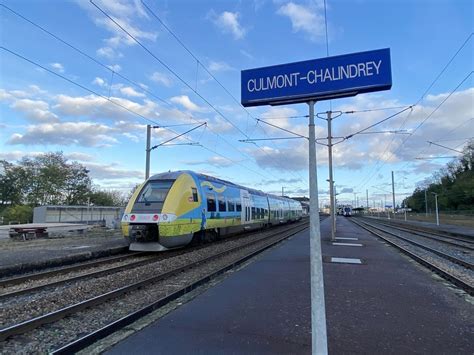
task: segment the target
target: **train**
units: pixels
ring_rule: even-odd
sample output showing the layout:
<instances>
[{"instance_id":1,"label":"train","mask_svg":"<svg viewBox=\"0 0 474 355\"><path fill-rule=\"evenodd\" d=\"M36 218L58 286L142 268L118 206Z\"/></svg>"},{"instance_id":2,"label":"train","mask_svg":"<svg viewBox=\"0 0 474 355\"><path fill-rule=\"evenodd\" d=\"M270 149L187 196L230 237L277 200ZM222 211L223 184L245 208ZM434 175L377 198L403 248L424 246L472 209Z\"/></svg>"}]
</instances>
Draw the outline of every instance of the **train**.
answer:
<instances>
[{"instance_id":1,"label":"train","mask_svg":"<svg viewBox=\"0 0 474 355\"><path fill-rule=\"evenodd\" d=\"M345 206L342 208L342 212L343 216L348 217L350 217L352 214L352 207L350 206Z\"/></svg>"},{"instance_id":2,"label":"train","mask_svg":"<svg viewBox=\"0 0 474 355\"><path fill-rule=\"evenodd\" d=\"M244 187L221 179L187 170L168 172L153 175L135 190L128 203L121 221L123 234L129 243L129 249L135 251L162 251L183 247L195 241L213 241L222 237L237 234L243 232L300 220L303 213L301 203L289 198L268 194L258 190Z\"/></svg>"},{"instance_id":3,"label":"train","mask_svg":"<svg viewBox=\"0 0 474 355\"><path fill-rule=\"evenodd\" d=\"M341 215L346 217L350 217L352 214L352 209L351 205L344 205L346 206L341 206L337 207L337 215Z\"/></svg>"}]
</instances>

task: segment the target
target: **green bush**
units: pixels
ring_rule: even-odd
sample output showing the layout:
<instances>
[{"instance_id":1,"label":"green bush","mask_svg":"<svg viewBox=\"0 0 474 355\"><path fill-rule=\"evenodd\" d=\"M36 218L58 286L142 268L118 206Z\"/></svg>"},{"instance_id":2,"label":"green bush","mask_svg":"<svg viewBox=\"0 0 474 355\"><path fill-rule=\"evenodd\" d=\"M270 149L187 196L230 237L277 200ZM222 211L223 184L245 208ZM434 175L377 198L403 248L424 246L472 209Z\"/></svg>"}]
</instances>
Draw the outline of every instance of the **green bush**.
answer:
<instances>
[{"instance_id":1,"label":"green bush","mask_svg":"<svg viewBox=\"0 0 474 355\"><path fill-rule=\"evenodd\" d=\"M9 224L10 222L27 223L32 222L33 218L33 207L26 205L17 205L10 207L6 208L3 213L3 224Z\"/></svg>"}]
</instances>

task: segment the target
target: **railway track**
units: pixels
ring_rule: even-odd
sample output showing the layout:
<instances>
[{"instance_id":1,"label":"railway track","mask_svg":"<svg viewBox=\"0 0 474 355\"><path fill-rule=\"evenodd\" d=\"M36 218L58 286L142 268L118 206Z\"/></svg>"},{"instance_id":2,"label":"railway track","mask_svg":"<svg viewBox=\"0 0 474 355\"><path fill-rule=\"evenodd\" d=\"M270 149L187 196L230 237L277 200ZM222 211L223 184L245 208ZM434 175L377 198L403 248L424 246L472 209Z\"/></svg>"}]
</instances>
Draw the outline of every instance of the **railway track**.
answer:
<instances>
[{"instance_id":1,"label":"railway track","mask_svg":"<svg viewBox=\"0 0 474 355\"><path fill-rule=\"evenodd\" d=\"M150 312L204 283L281 241L307 228L309 224L305 221L281 230L272 229L261 238L243 242L223 249L216 248L217 252L207 255L201 251L200 256L175 267L159 272L152 276L85 300L75 303L54 311L9 326L0 330L0 340L5 342L9 338L14 337L6 342L15 341L14 336L24 334L19 338L22 342L30 334L34 341L44 345L49 342L47 334L57 332L60 327L84 318L84 313L97 313L104 316L104 310L100 311L100 306L115 310L123 302L122 298L140 299L142 295L156 293L152 298L154 302L146 302L139 307L135 304L131 313L127 308L125 313L101 324L80 339L68 339L71 343L60 348L56 353L71 352L83 347L108 334ZM62 344L56 344L43 350L49 351L64 344L64 340ZM190 270L199 274L190 280L187 273L191 274ZM33 333L33 329L43 326L40 332ZM182 282L172 280L184 278ZM169 292L170 285L172 285L173 291ZM163 294L163 283L166 289ZM137 294L137 290L141 290L141 294ZM35 333L41 333L40 337ZM211 266L215 264L219 266Z\"/></svg>"},{"instance_id":2,"label":"railway track","mask_svg":"<svg viewBox=\"0 0 474 355\"><path fill-rule=\"evenodd\" d=\"M131 253L123 255L101 258L97 260L86 262L79 262L73 265L69 265L58 268L55 268L51 270L43 271L11 277L0 279L0 288L40 279L45 278L51 277L76 271L82 269L95 267L117 261L119 261L145 254L138 252L136 253Z\"/></svg>"},{"instance_id":3,"label":"railway track","mask_svg":"<svg viewBox=\"0 0 474 355\"><path fill-rule=\"evenodd\" d=\"M407 231L411 233L416 235L425 236L429 238L435 239L441 242L445 242L446 244L457 245L465 247L468 249L474 250L474 238L468 236L455 233L445 233L427 228L420 228L417 226L406 224L402 224L395 222L389 222L385 220L375 219L376 218L357 217L365 220L369 220L373 223L381 224L384 225L401 230Z\"/></svg>"},{"instance_id":4,"label":"railway track","mask_svg":"<svg viewBox=\"0 0 474 355\"><path fill-rule=\"evenodd\" d=\"M401 251L438 274L464 290L471 295L474 295L474 277L471 271L474 265L471 261L464 260L456 257L451 254L438 250L432 247L418 242L368 222L354 219L352 219L353 223L370 232Z\"/></svg>"},{"instance_id":5,"label":"railway track","mask_svg":"<svg viewBox=\"0 0 474 355\"><path fill-rule=\"evenodd\" d=\"M95 261L88 262L47 271L0 280L0 301L29 293L41 291L49 288L56 287L72 282L76 282L81 280L105 275L131 268L135 268L173 257L204 248L206 248L206 245L197 245L197 246L165 252L152 254L143 252L136 252L125 255L105 258ZM40 282L48 279L71 273L74 274L58 280L46 282ZM250 237L254 234L248 234L233 237L236 239ZM15 286L23 283L26 287L14 287L13 291L11 286ZM108 267L97 270L93 269L104 265ZM222 243L226 240L221 240L213 243ZM135 261L128 261L134 258L140 258ZM119 265L109 266L113 263L119 263ZM39 284L35 285L35 281L39 281Z\"/></svg>"}]
</instances>

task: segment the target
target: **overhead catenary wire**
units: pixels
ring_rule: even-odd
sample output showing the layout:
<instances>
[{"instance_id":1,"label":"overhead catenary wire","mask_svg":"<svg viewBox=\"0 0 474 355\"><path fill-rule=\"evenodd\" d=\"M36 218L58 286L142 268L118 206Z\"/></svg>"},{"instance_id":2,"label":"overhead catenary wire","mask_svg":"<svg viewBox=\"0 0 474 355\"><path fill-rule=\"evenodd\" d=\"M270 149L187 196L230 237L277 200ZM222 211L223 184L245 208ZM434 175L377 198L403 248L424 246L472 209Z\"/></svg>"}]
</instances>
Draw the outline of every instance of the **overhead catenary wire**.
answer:
<instances>
[{"instance_id":1,"label":"overhead catenary wire","mask_svg":"<svg viewBox=\"0 0 474 355\"><path fill-rule=\"evenodd\" d=\"M404 109L377 122L363 129L349 135L344 138L348 139L356 135L366 131L394 117L395 117L408 110L412 110L413 106L409 106Z\"/></svg>"},{"instance_id":2,"label":"overhead catenary wire","mask_svg":"<svg viewBox=\"0 0 474 355\"><path fill-rule=\"evenodd\" d=\"M249 138L245 132L244 132L229 119L209 101L196 90L180 76L169 66L163 61L159 58L151 51L140 41L128 31L106 12L91 0L88 1L101 12L105 16L137 43L144 50L162 65L171 73L182 83L199 97L221 117L234 127L235 129L247 138ZM268 155L266 151L262 148L257 145L262 152L266 155ZM232 94L219 83L229 94L233 97ZM278 164L282 164L281 163L277 161ZM194 59L196 57L193 55ZM208 69L204 67L207 70Z\"/></svg>"},{"instance_id":3,"label":"overhead catenary wire","mask_svg":"<svg viewBox=\"0 0 474 355\"><path fill-rule=\"evenodd\" d=\"M157 99L161 102L172 108L182 112L179 108L168 101L158 96L141 85L122 74L115 71L111 68L75 46L40 25L29 19L3 4L0 4L2 6L9 11L57 40L90 60L98 65L111 72L112 78L116 75L153 97ZM248 158L253 159L251 156L241 151L223 137L220 137L223 141L239 153ZM203 135L207 128L217 136L221 136L211 128L206 125L201 135ZM187 117L197 123L201 123L197 119L184 113ZM110 90L113 85L109 85L109 100L110 98ZM176 132L172 131L171 132L178 134ZM55 74L57 73L53 72L51 73Z\"/></svg>"},{"instance_id":4,"label":"overhead catenary wire","mask_svg":"<svg viewBox=\"0 0 474 355\"><path fill-rule=\"evenodd\" d=\"M13 55L54 75L76 86L108 101L115 105L116 105L134 115L136 115L155 125L161 126L159 123L144 116L98 93L93 90L86 87L68 78L45 67L40 64L33 61L23 56L22 55L0 45L0 50L3 50ZM198 144L204 149L210 151L230 161L235 162L235 161L201 144ZM240 163L237 164L241 166L252 172L265 178L268 177ZM174 134L180 134L168 128L164 128L164 129L173 133Z\"/></svg>"},{"instance_id":5,"label":"overhead catenary wire","mask_svg":"<svg viewBox=\"0 0 474 355\"><path fill-rule=\"evenodd\" d=\"M60 74L49 69L42 65L27 58L22 55L7 48L3 46L0 46L0 50L1 49L9 53L42 69L62 79L67 81L72 84L109 102L127 111L132 114L136 115L148 122L156 125L160 125L157 122L146 117L141 114L136 112L117 102L93 90L88 88L83 85L76 82Z\"/></svg>"},{"instance_id":6,"label":"overhead catenary wire","mask_svg":"<svg viewBox=\"0 0 474 355\"><path fill-rule=\"evenodd\" d=\"M457 56L471 39L473 35L472 31L463 43L440 72L429 86L420 97L416 103L414 104L417 105L422 101L425 96L431 89L438 80L447 69Z\"/></svg>"},{"instance_id":7,"label":"overhead catenary wire","mask_svg":"<svg viewBox=\"0 0 474 355\"><path fill-rule=\"evenodd\" d=\"M425 96L431 89L438 80L451 64L457 56L471 39L473 34L472 31L463 43L442 69L432 82L428 87L423 93L413 106L417 106L422 101ZM379 171L381 167L375 172L376 166L373 174L369 173L371 176L368 180L365 177L363 181L367 180L368 181L358 185L358 188L366 185L370 181L377 171ZM386 146L385 153L393 142L394 139ZM400 130L409 118L408 115L406 119L400 127ZM377 166L380 161L380 157L377 161ZM400 145L396 151L396 152L400 149ZM410 135L407 139L411 137ZM385 164L383 162L382 166Z\"/></svg>"},{"instance_id":8,"label":"overhead catenary wire","mask_svg":"<svg viewBox=\"0 0 474 355\"><path fill-rule=\"evenodd\" d=\"M222 84L206 66L202 64L202 62L184 43L161 19L143 0L140 1L146 9L175 39L189 54L197 63L197 67L201 66L212 79L231 97L233 101L247 113L247 121L245 133L239 130L247 139L251 138L248 135L248 117L252 117L256 121L256 117L253 116L230 91ZM264 149L256 144L255 144L264 154L268 155ZM305 180L301 175L297 174L301 179ZM280 162L276 161L280 166L281 166ZM273 157L268 156L273 160Z\"/></svg>"},{"instance_id":9,"label":"overhead catenary wire","mask_svg":"<svg viewBox=\"0 0 474 355\"><path fill-rule=\"evenodd\" d=\"M138 88L149 94L149 95L162 102L168 104L165 100L149 91L139 84L111 68L80 49L56 35L42 26L36 23L14 10L4 4L0 4L4 8L11 12L25 21L49 35L65 45L79 53L84 56L98 65L111 72L112 77L117 76ZM110 97L110 91L109 94Z\"/></svg>"},{"instance_id":10,"label":"overhead catenary wire","mask_svg":"<svg viewBox=\"0 0 474 355\"><path fill-rule=\"evenodd\" d=\"M111 16L100 7L96 4L95 4L93 0L88 1L101 12L105 16L124 32L140 46L144 50L156 60L171 73L184 85L199 97L221 117L235 128L239 132L245 136L247 135L245 133L229 119L225 115L203 96L185 80L168 65L162 60L158 57L133 35L119 23Z\"/></svg>"}]
</instances>

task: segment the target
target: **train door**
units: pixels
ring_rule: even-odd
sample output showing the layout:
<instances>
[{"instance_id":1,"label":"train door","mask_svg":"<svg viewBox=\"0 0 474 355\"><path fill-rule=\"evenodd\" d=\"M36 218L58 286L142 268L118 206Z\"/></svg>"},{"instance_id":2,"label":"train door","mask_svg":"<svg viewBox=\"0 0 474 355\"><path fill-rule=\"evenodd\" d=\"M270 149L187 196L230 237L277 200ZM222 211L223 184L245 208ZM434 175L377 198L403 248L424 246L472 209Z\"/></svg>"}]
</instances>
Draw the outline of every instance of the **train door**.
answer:
<instances>
[{"instance_id":1,"label":"train door","mask_svg":"<svg viewBox=\"0 0 474 355\"><path fill-rule=\"evenodd\" d=\"M240 190L241 200L242 205L241 218L243 224L247 224L250 223L252 218L251 213L251 203L250 194L245 190Z\"/></svg>"}]
</instances>

